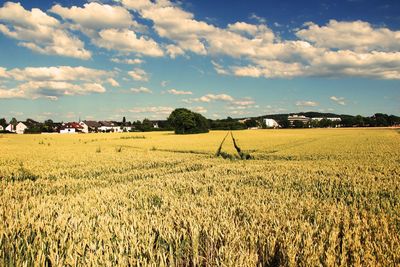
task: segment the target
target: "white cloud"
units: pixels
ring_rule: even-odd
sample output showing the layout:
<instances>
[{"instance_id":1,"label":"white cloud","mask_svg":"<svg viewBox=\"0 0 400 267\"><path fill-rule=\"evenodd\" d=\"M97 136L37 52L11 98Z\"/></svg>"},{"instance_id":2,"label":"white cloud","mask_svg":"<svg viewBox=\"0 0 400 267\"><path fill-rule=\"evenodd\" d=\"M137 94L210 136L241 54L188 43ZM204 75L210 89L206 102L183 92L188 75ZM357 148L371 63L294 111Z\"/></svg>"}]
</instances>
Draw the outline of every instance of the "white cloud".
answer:
<instances>
[{"instance_id":1,"label":"white cloud","mask_svg":"<svg viewBox=\"0 0 400 267\"><path fill-rule=\"evenodd\" d=\"M169 90L166 91L170 94L177 95L190 95L194 94L190 91L184 91L173 89L171 89Z\"/></svg>"},{"instance_id":2,"label":"white cloud","mask_svg":"<svg viewBox=\"0 0 400 267\"><path fill-rule=\"evenodd\" d=\"M274 33L264 25L238 24L232 24L226 29L219 28L205 22L194 19L194 15L184 10L178 6L167 0L155 2L148 0L134 1L136 0L123 0L122 3L128 8L134 10L140 14L143 18L151 20L154 24L153 28L159 36L169 39L184 51L189 51L201 55L205 55L209 53L216 54L223 54L236 57L248 55L255 55L254 46L271 42L274 38ZM246 37L241 34L244 32L251 32L250 37Z\"/></svg>"},{"instance_id":3,"label":"white cloud","mask_svg":"<svg viewBox=\"0 0 400 267\"><path fill-rule=\"evenodd\" d=\"M320 47L342 49L348 49L356 51L364 52L377 50L384 51L399 51L400 47L400 31L392 31L387 28L374 28L367 22L361 21L343 22L339 22L335 20L330 20L328 24L322 27L311 22L306 24L307 28L297 31L296 34L298 37L313 43Z\"/></svg>"},{"instance_id":4,"label":"white cloud","mask_svg":"<svg viewBox=\"0 0 400 267\"><path fill-rule=\"evenodd\" d=\"M215 71L219 74L223 75L227 75L230 73L225 69L224 69L222 65L219 64L213 60L211 60L211 62L213 66Z\"/></svg>"},{"instance_id":5,"label":"white cloud","mask_svg":"<svg viewBox=\"0 0 400 267\"><path fill-rule=\"evenodd\" d=\"M157 106L152 106L154 107L136 107L129 110L128 111L132 113L151 113L159 115L169 115L174 109L173 107L161 106L155 107Z\"/></svg>"},{"instance_id":6,"label":"white cloud","mask_svg":"<svg viewBox=\"0 0 400 267\"><path fill-rule=\"evenodd\" d=\"M134 68L133 70L128 72L128 73L134 80L139 81L148 81L148 74L142 69L138 68Z\"/></svg>"},{"instance_id":7,"label":"white cloud","mask_svg":"<svg viewBox=\"0 0 400 267\"><path fill-rule=\"evenodd\" d=\"M84 43L76 37L67 32L63 27L58 20L48 15L39 9L34 8L30 11L26 10L18 3L7 2L0 10L0 20L7 24L0 24L0 32L11 38L19 40L19 45L43 54L57 55L84 59L88 59L91 57L91 53L84 48Z\"/></svg>"},{"instance_id":8,"label":"white cloud","mask_svg":"<svg viewBox=\"0 0 400 267\"><path fill-rule=\"evenodd\" d=\"M8 89L0 88L0 99L12 99L23 98L27 98L24 92L18 89Z\"/></svg>"},{"instance_id":9,"label":"white cloud","mask_svg":"<svg viewBox=\"0 0 400 267\"><path fill-rule=\"evenodd\" d=\"M113 72L82 67L58 66L60 67L27 67L23 69L18 68L7 70L3 68L6 80L16 83L15 88L1 88L0 98L26 98L30 99L45 98L54 100L61 96L70 95L83 95L91 93L104 93L106 90L102 84L107 83L117 87L118 82L113 79Z\"/></svg>"},{"instance_id":10,"label":"white cloud","mask_svg":"<svg viewBox=\"0 0 400 267\"><path fill-rule=\"evenodd\" d=\"M305 107L315 107L319 105L319 103L314 101L297 101L296 104L296 106Z\"/></svg>"},{"instance_id":11,"label":"white cloud","mask_svg":"<svg viewBox=\"0 0 400 267\"><path fill-rule=\"evenodd\" d=\"M6 68L0 67L0 76L1 78L5 78L8 77L7 70Z\"/></svg>"},{"instance_id":12,"label":"white cloud","mask_svg":"<svg viewBox=\"0 0 400 267\"><path fill-rule=\"evenodd\" d=\"M110 60L115 63L127 64L134 65L138 65L143 63L144 62L143 60L138 58L132 59L123 59L115 58L111 58Z\"/></svg>"},{"instance_id":13,"label":"white cloud","mask_svg":"<svg viewBox=\"0 0 400 267\"><path fill-rule=\"evenodd\" d=\"M163 51L155 41L149 38L142 36L138 37L135 32L127 29L117 30L119 29L104 29L99 32L99 38L92 40L97 46L111 50L116 50L123 51L129 53L135 53L142 54L147 56L156 57L160 57L164 55Z\"/></svg>"},{"instance_id":14,"label":"white cloud","mask_svg":"<svg viewBox=\"0 0 400 267\"><path fill-rule=\"evenodd\" d=\"M216 94L218 95L212 94L208 94L198 98L189 99L191 100L189 101L196 102L203 102L208 103L214 101L222 101L229 102L234 101L234 98L232 96L225 94Z\"/></svg>"},{"instance_id":15,"label":"white cloud","mask_svg":"<svg viewBox=\"0 0 400 267\"><path fill-rule=\"evenodd\" d=\"M343 97L331 96L330 99L331 100L335 102L340 105L346 105L345 98Z\"/></svg>"},{"instance_id":16,"label":"white cloud","mask_svg":"<svg viewBox=\"0 0 400 267\"><path fill-rule=\"evenodd\" d=\"M189 108L195 112L200 113L207 113L207 109L201 106L197 106L195 107Z\"/></svg>"},{"instance_id":17,"label":"white cloud","mask_svg":"<svg viewBox=\"0 0 400 267\"><path fill-rule=\"evenodd\" d=\"M90 3L86 3L83 7L72 6L71 8L65 8L58 4L53 6L49 11L53 13L57 14L66 20L70 20L86 28L96 29L113 28L126 28L133 25L137 23L133 21L132 16L126 9L120 6L112 6L105 4L104 5L94 2Z\"/></svg>"},{"instance_id":18,"label":"white cloud","mask_svg":"<svg viewBox=\"0 0 400 267\"><path fill-rule=\"evenodd\" d=\"M6 71L7 76L19 81L28 80L40 80L63 81L100 81L108 77L113 76L113 73L108 71L88 68L80 66L76 67L64 66L60 66L56 67L27 67L22 69L18 68L11 69Z\"/></svg>"},{"instance_id":19,"label":"white cloud","mask_svg":"<svg viewBox=\"0 0 400 267\"><path fill-rule=\"evenodd\" d=\"M119 87L120 85L115 79L111 78L110 78L106 80L108 81L108 82L111 86L115 87Z\"/></svg>"},{"instance_id":20,"label":"white cloud","mask_svg":"<svg viewBox=\"0 0 400 267\"><path fill-rule=\"evenodd\" d=\"M178 46L170 44L166 46L166 51L169 56L174 59L178 56L180 55L184 55L185 53L183 49Z\"/></svg>"},{"instance_id":21,"label":"white cloud","mask_svg":"<svg viewBox=\"0 0 400 267\"><path fill-rule=\"evenodd\" d=\"M30 81L25 83L20 84L17 88L7 89L0 89L0 98L30 98L28 99L47 98L53 100L57 100L59 96L75 95L83 95L91 93L103 93L107 90L100 84L96 83L90 83L76 84L67 82L57 81Z\"/></svg>"},{"instance_id":22,"label":"white cloud","mask_svg":"<svg viewBox=\"0 0 400 267\"><path fill-rule=\"evenodd\" d=\"M146 93L151 94L152 92L153 91L145 87L140 87L138 88L131 88L130 90L134 93Z\"/></svg>"}]
</instances>

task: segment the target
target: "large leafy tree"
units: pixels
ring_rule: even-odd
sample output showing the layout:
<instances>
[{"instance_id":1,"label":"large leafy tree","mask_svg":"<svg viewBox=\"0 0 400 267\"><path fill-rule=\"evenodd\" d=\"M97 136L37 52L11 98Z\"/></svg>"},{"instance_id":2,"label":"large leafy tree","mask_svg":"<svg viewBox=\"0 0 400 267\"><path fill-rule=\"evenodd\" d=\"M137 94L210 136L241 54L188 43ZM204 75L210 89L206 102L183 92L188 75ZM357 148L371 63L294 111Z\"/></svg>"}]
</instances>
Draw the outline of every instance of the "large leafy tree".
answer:
<instances>
[{"instance_id":1,"label":"large leafy tree","mask_svg":"<svg viewBox=\"0 0 400 267\"><path fill-rule=\"evenodd\" d=\"M200 114L196 113L184 108L178 108L173 111L168 118L168 121L175 130L175 134L188 134L201 133L205 133L209 131L209 124L206 118Z\"/></svg>"}]
</instances>

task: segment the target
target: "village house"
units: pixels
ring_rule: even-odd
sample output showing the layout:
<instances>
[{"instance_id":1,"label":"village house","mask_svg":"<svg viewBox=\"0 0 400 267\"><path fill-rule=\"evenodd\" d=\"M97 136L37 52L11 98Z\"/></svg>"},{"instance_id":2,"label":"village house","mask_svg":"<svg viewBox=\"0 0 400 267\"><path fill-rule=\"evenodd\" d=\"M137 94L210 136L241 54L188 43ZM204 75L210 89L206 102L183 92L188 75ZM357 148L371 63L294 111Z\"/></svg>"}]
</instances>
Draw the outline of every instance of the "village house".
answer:
<instances>
[{"instance_id":1,"label":"village house","mask_svg":"<svg viewBox=\"0 0 400 267\"><path fill-rule=\"evenodd\" d=\"M1 124L0 127L0 131L4 131L4 128Z\"/></svg>"},{"instance_id":2,"label":"village house","mask_svg":"<svg viewBox=\"0 0 400 267\"><path fill-rule=\"evenodd\" d=\"M72 134L79 133L83 131L83 128L79 123L75 122L67 122L69 123L64 123L60 129L60 134Z\"/></svg>"},{"instance_id":3,"label":"village house","mask_svg":"<svg viewBox=\"0 0 400 267\"><path fill-rule=\"evenodd\" d=\"M112 132L114 125L115 124L110 121L100 121L99 124L101 125L98 129L99 132Z\"/></svg>"},{"instance_id":4,"label":"village house","mask_svg":"<svg viewBox=\"0 0 400 267\"><path fill-rule=\"evenodd\" d=\"M288 121L289 121L291 125L293 125L295 121L299 121L303 123L304 124L308 123L310 120L310 118L303 115L289 115L288 117Z\"/></svg>"},{"instance_id":5,"label":"village house","mask_svg":"<svg viewBox=\"0 0 400 267\"><path fill-rule=\"evenodd\" d=\"M13 124L9 124L5 129L6 131L11 132L15 132L15 126Z\"/></svg>"},{"instance_id":6,"label":"village house","mask_svg":"<svg viewBox=\"0 0 400 267\"><path fill-rule=\"evenodd\" d=\"M265 117L264 122L267 128L278 128L279 126L279 125L274 119L270 119L266 118Z\"/></svg>"},{"instance_id":7,"label":"village house","mask_svg":"<svg viewBox=\"0 0 400 267\"><path fill-rule=\"evenodd\" d=\"M101 125L99 122L95 121L88 121L84 120L86 121L81 121L79 124L83 127L82 132L85 133L89 133L98 132Z\"/></svg>"},{"instance_id":8,"label":"village house","mask_svg":"<svg viewBox=\"0 0 400 267\"><path fill-rule=\"evenodd\" d=\"M341 118L339 117L321 118L323 117L314 117L316 118L311 118L312 121L318 121L318 122L324 119L331 121L335 121L340 122L341 120Z\"/></svg>"},{"instance_id":9,"label":"village house","mask_svg":"<svg viewBox=\"0 0 400 267\"><path fill-rule=\"evenodd\" d=\"M20 122L16 125L15 130L15 132L18 134L24 134L25 130L29 128L26 124L27 123L21 122Z\"/></svg>"}]
</instances>

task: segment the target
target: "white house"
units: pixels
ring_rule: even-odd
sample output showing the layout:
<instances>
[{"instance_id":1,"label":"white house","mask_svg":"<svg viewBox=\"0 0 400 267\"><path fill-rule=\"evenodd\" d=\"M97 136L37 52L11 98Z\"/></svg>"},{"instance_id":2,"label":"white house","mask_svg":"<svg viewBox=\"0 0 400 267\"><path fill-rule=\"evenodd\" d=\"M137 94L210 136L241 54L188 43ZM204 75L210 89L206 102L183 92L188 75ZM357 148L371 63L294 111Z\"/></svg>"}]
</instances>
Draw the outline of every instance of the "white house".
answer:
<instances>
[{"instance_id":1,"label":"white house","mask_svg":"<svg viewBox=\"0 0 400 267\"><path fill-rule=\"evenodd\" d=\"M13 124L9 124L5 129L6 131L11 132L15 132L15 126Z\"/></svg>"},{"instance_id":2,"label":"white house","mask_svg":"<svg viewBox=\"0 0 400 267\"><path fill-rule=\"evenodd\" d=\"M321 117L315 117L310 119L313 121L320 121L324 119L331 121L336 121L340 122L341 120L341 118L339 117L323 118Z\"/></svg>"},{"instance_id":3,"label":"white house","mask_svg":"<svg viewBox=\"0 0 400 267\"><path fill-rule=\"evenodd\" d=\"M4 128L1 124L0 127L0 131L4 131Z\"/></svg>"},{"instance_id":4,"label":"white house","mask_svg":"<svg viewBox=\"0 0 400 267\"><path fill-rule=\"evenodd\" d=\"M74 122L64 123L60 130L60 134L72 134L80 132L82 132L83 128L79 123Z\"/></svg>"},{"instance_id":5,"label":"white house","mask_svg":"<svg viewBox=\"0 0 400 267\"><path fill-rule=\"evenodd\" d=\"M279 125L274 119L270 119L266 118L265 117L264 122L267 128L275 128L279 127Z\"/></svg>"},{"instance_id":6,"label":"white house","mask_svg":"<svg viewBox=\"0 0 400 267\"><path fill-rule=\"evenodd\" d=\"M15 128L15 132L18 134L24 134L24 131L29 128L27 127L29 126L26 126L23 122L19 122L16 126Z\"/></svg>"}]
</instances>

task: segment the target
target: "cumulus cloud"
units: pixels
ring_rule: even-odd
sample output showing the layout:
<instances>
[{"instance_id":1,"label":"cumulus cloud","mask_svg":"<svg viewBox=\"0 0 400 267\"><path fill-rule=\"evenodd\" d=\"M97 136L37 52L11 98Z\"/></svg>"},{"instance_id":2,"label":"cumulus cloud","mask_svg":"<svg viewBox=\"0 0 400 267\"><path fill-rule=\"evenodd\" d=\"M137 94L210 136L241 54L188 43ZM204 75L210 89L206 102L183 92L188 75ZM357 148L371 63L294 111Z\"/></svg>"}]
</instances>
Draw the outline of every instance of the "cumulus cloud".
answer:
<instances>
[{"instance_id":1,"label":"cumulus cloud","mask_svg":"<svg viewBox=\"0 0 400 267\"><path fill-rule=\"evenodd\" d=\"M133 20L132 16L129 11L124 8L120 6L114 6L93 2L84 4L83 7L72 6L71 8L62 7L62 6L58 4L53 6L49 11L62 17L63 19L72 21L77 24L85 28L97 29L112 28L125 28L137 24Z\"/></svg>"},{"instance_id":2,"label":"cumulus cloud","mask_svg":"<svg viewBox=\"0 0 400 267\"><path fill-rule=\"evenodd\" d=\"M174 109L173 107L161 106L155 107L157 106L153 106L151 107L136 107L128 110L129 112L134 113L150 113L158 115L169 115Z\"/></svg>"},{"instance_id":3,"label":"cumulus cloud","mask_svg":"<svg viewBox=\"0 0 400 267\"><path fill-rule=\"evenodd\" d=\"M183 49L176 45L170 44L166 46L166 51L169 56L174 59L175 58L180 55L184 55L185 53Z\"/></svg>"},{"instance_id":4,"label":"cumulus cloud","mask_svg":"<svg viewBox=\"0 0 400 267\"><path fill-rule=\"evenodd\" d=\"M211 62L213 66L215 71L219 74L224 75L228 75L229 73L223 66L213 60Z\"/></svg>"},{"instance_id":5,"label":"cumulus cloud","mask_svg":"<svg viewBox=\"0 0 400 267\"><path fill-rule=\"evenodd\" d=\"M198 98L194 98L189 100L192 102L203 102L208 103L214 101L222 101L229 102L234 101L234 98L232 96L225 94L208 94Z\"/></svg>"},{"instance_id":6,"label":"cumulus cloud","mask_svg":"<svg viewBox=\"0 0 400 267\"><path fill-rule=\"evenodd\" d=\"M6 80L16 83L15 88L1 88L0 98L25 98L29 99L46 98L57 100L60 96L75 95L83 95L93 93L104 93L106 90L103 84L108 83L115 87L119 83L111 77L115 74L107 71L80 67L58 66L60 67L28 67L22 69L18 68L7 70L3 68Z\"/></svg>"},{"instance_id":7,"label":"cumulus cloud","mask_svg":"<svg viewBox=\"0 0 400 267\"><path fill-rule=\"evenodd\" d=\"M330 20L326 26L320 26L310 22L305 25L307 28L297 31L296 34L299 38L309 41L319 47L331 48L348 50L353 50L363 52L378 50L385 51L400 51L400 31L392 31L387 28L374 28L367 22L362 21L342 22L334 20Z\"/></svg>"},{"instance_id":8,"label":"cumulus cloud","mask_svg":"<svg viewBox=\"0 0 400 267\"><path fill-rule=\"evenodd\" d=\"M132 78L133 80L138 81L148 81L148 75L145 70L138 68L134 68L133 70L128 72L128 73Z\"/></svg>"},{"instance_id":9,"label":"cumulus cloud","mask_svg":"<svg viewBox=\"0 0 400 267\"><path fill-rule=\"evenodd\" d=\"M346 105L345 98L343 97L331 96L330 99L331 100L335 102L340 105Z\"/></svg>"},{"instance_id":10,"label":"cumulus cloud","mask_svg":"<svg viewBox=\"0 0 400 267\"><path fill-rule=\"evenodd\" d=\"M80 66L76 67L66 66L58 66L56 67L35 67L17 68L11 69L6 72L7 76L19 81L26 80L40 80L63 81L74 81L78 80L83 81L100 81L108 77L113 76L113 73L108 71L89 68L84 67Z\"/></svg>"},{"instance_id":11,"label":"cumulus cloud","mask_svg":"<svg viewBox=\"0 0 400 267\"><path fill-rule=\"evenodd\" d=\"M177 46L184 51L189 51L201 55L205 55L209 53L216 54L222 54L237 57L245 55L255 55L254 46L271 42L275 38L272 31L264 25L253 25L246 23L231 24L226 29L220 28L200 20L196 20L193 14L184 10L180 7L167 0L155 2L148 0L134 1L136 0L122 0L124 6L137 12L144 18L152 21L154 24L153 28L159 36L170 39Z\"/></svg>"},{"instance_id":12,"label":"cumulus cloud","mask_svg":"<svg viewBox=\"0 0 400 267\"><path fill-rule=\"evenodd\" d=\"M111 86L115 87L119 87L120 85L115 79L111 78L109 78L108 80L107 78L107 81Z\"/></svg>"},{"instance_id":13,"label":"cumulus cloud","mask_svg":"<svg viewBox=\"0 0 400 267\"><path fill-rule=\"evenodd\" d=\"M143 63L144 62L143 60L138 58L132 59L123 59L115 58L111 58L110 60L115 63L125 64L134 65L138 65Z\"/></svg>"},{"instance_id":14,"label":"cumulus cloud","mask_svg":"<svg viewBox=\"0 0 400 267\"><path fill-rule=\"evenodd\" d=\"M194 94L190 91L185 91L173 89L171 89L169 90L166 91L170 94L177 95L190 95Z\"/></svg>"},{"instance_id":15,"label":"cumulus cloud","mask_svg":"<svg viewBox=\"0 0 400 267\"><path fill-rule=\"evenodd\" d=\"M319 103L314 101L297 101L296 104L296 106L305 107L315 107L319 105Z\"/></svg>"},{"instance_id":16,"label":"cumulus cloud","mask_svg":"<svg viewBox=\"0 0 400 267\"><path fill-rule=\"evenodd\" d=\"M144 87L140 87L138 88L131 88L130 91L132 91L134 93L144 93L151 94L152 92L153 91L148 88Z\"/></svg>"},{"instance_id":17,"label":"cumulus cloud","mask_svg":"<svg viewBox=\"0 0 400 267\"><path fill-rule=\"evenodd\" d=\"M38 8L34 8L30 11L23 8L20 3L7 2L0 10L0 21L6 24L0 24L0 32L9 37L20 41L18 44L29 49L42 54L57 55L85 59L91 58L91 53L84 48L84 43L75 36L66 31L58 20L48 15L39 9Z\"/></svg>"},{"instance_id":18,"label":"cumulus cloud","mask_svg":"<svg viewBox=\"0 0 400 267\"><path fill-rule=\"evenodd\" d=\"M100 84L96 83L90 83L76 84L67 82L57 81L30 81L25 83L20 84L17 88L7 89L0 89L0 98L25 98L29 99L46 98L53 100L57 100L60 96L83 95L91 93L103 93L107 90Z\"/></svg>"},{"instance_id":19,"label":"cumulus cloud","mask_svg":"<svg viewBox=\"0 0 400 267\"><path fill-rule=\"evenodd\" d=\"M207 109L201 106L197 106L195 107L189 108L195 112L200 113L207 113Z\"/></svg>"},{"instance_id":20,"label":"cumulus cloud","mask_svg":"<svg viewBox=\"0 0 400 267\"><path fill-rule=\"evenodd\" d=\"M163 51L155 41L149 38L146 38L142 36L138 37L135 32L127 29L117 30L119 29L104 29L99 32L100 37L94 40L95 44L100 47L105 48L109 50L117 50L131 53L132 52L149 56L154 57L160 57L164 55Z\"/></svg>"}]
</instances>

